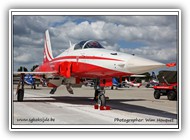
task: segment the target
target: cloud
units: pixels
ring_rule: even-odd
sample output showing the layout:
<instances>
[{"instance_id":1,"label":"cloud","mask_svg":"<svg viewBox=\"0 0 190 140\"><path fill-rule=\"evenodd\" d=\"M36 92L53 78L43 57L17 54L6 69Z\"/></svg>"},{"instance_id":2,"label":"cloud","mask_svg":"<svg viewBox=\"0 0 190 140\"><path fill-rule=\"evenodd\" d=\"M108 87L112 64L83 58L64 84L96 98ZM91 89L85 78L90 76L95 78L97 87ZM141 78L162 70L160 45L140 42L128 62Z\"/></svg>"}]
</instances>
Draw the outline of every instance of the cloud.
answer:
<instances>
[{"instance_id":1,"label":"cloud","mask_svg":"<svg viewBox=\"0 0 190 140\"><path fill-rule=\"evenodd\" d=\"M176 16L99 16L98 19L106 22L115 23L119 25L123 25L129 27L139 27L156 26L168 26L168 25L173 28L176 28L176 22L175 24L176 18Z\"/></svg>"},{"instance_id":2,"label":"cloud","mask_svg":"<svg viewBox=\"0 0 190 140\"><path fill-rule=\"evenodd\" d=\"M32 55L30 54L22 54L20 55L15 57L14 60L17 62L26 63L31 62L32 58Z\"/></svg>"},{"instance_id":3,"label":"cloud","mask_svg":"<svg viewBox=\"0 0 190 140\"><path fill-rule=\"evenodd\" d=\"M20 64L24 64L27 62L28 66L32 67L34 63L41 63L42 59L43 50L44 42L44 31L49 28L53 52L53 55L56 56L62 51L69 47L69 39L73 43L77 43L82 40L86 40L91 39L99 41L106 48L123 52L131 53L142 56L148 58L161 61L170 60L175 60L177 52L176 51L177 30L176 29L176 16L14 16L13 26L14 58L15 67Z\"/></svg>"},{"instance_id":4,"label":"cloud","mask_svg":"<svg viewBox=\"0 0 190 140\"><path fill-rule=\"evenodd\" d=\"M133 54L147 58L155 60L162 61L172 60L172 61L176 60L176 48L164 48L150 49L152 48L148 46L146 47L137 48L133 49L129 48L129 49L120 48L121 53L122 52L124 52L128 53Z\"/></svg>"}]
</instances>

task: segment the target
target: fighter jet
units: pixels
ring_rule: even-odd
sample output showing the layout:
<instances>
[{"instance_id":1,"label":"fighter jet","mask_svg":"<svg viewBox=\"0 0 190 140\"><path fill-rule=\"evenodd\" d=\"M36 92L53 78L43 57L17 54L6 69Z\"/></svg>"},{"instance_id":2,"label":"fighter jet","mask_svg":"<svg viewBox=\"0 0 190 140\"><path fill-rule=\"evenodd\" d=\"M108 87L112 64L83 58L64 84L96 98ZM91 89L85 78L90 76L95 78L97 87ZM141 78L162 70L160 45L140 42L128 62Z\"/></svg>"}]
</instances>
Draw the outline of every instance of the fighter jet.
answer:
<instances>
[{"instance_id":1,"label":"fighter jet","mask_svg":"<svg viewBox=\"0 0 190 140\"><path fill-rule=\"evenodd\" d=\"M82 41L76 44L72 44L70 41L70 47L58 56L54 58L52 52L50 38L48 30L45 33L43 60L43 64L38 67L32 72L16 72L21 75L21 82L25 74L30 74L41 77L41 78L46 79L47 85L48 87L52 87L51 94L54 94L57 89L61 84L66 85L67 91L73 95L72 84L80 84L82 78L86 78L93 79L96 81L94 85L95 91L95 101L101 106L106 106L105 90L104 89L105 85L111 83L112 85L112 77L121 77L144 73L150 71L160 68L168 66L169 67L175 66L175 63L164 64L162 63L143 58L129 54L124 53L106 49L97 41L91 40ZM23 101L24 95L24 84L22 81L17 88L17 101Z\"/></svg>"}]
</instances>

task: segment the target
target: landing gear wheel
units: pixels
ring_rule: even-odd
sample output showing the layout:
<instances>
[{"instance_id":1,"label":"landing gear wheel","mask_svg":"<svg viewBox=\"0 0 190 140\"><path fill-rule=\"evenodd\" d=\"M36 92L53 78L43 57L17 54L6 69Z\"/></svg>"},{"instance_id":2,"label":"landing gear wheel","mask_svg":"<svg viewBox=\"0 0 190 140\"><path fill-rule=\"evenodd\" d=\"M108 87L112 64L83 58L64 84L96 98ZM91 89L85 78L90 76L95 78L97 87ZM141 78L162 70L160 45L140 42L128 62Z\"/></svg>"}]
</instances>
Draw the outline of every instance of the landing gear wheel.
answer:
<instances>
[{"instance_id":1,"label":"landing gear wheel","mask_svg":"<svg viewBox=\"0 0 190 140\"><path fill-rule=\"evenodd\" d=\"M57 88L53 88L52 90L51 88L50 94L54 94L56 92Z\"/></svg>"},{"instance_id":2,"label":"landing gear wheel","mask_svg":"<svg viewBox=\"0 0 190 140\"><path fill-rule=\"evenodd\" d=\"M34 89L36 89L36 84L33 85Z\"/></svg>"},{"instance_id":3,"label":"landing gear wheel","mask_svg":"<svg viewBox=\"0 0 190 140\"><path fill-rule=\"evenodd\" d=\"M106 106L106 99L104 94L101 94L100 96L99 94L98 103L101 107L102 106Z\"/></svg>"},{"instance_id":4,"label":"landing gear wheel","mask_svg":"<svg viewBox=\"0 0 190 140\"><path fill-rule=\"evenodd\" d=\"M177 95L176 94L174 91L169 91L167 94L168 100L173 100L177 99Z\"/></svg>"},{"instance_id":5,"label":"landing gear wheel","mask_svg":"<svg viewBox=\"0 0 190 140\"><path fill-rule=\"evenodd\" d=\"M155 90L154 95L155 100L156 99L160 99L160 91L159 90Z\"/></svg>"},{"instance_id":6,"label":"landing gear wheel","mask_svg":"<svg viewBox=\"0 0 190 140\"><path fill-rule=\"evenodd\" d=\"M148 84L147 83L146 88L149 88L150 86L150 84Z\"/></svg>"},{"instance_id":7,"label":"landing gear wheel","mask_svg":"<svg viewBox=\"0 0 190 140\"><path fill-rule=\"evenodd\" d=\"M19 89L17 93L17 101L21 102L22 100L23 102L24 94L24 90L23 89Z\"/></svg>"},{"instance_id":8,"label":"landing gear wheel","mask_svg":"<svg viewBox=\"0 0 190 140\"><path fill-rule=\"evenodd\" d=\"M94 100L96 103L98 100L98 96L99 92L100 91L96 90L95 89Z\"/></svg>"}]
</instances>

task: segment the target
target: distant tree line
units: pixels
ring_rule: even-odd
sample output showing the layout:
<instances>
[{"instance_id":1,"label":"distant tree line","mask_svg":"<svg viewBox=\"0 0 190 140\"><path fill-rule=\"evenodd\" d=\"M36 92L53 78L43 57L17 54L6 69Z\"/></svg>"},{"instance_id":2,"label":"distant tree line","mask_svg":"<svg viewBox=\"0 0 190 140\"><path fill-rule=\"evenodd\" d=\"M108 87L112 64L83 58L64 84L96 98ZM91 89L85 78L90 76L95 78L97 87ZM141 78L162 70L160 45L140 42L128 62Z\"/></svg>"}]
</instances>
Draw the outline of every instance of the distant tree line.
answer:
<instances>
[{"instance_id":1,"label":"distant tree line","mask_svg":"<svg viewBox=\"0 0 190 140\"><path fill-rule=\"evenodd\" d=\"M28 72L28 69L26 67L22 66L20 66L17 71L19 72L24 71L24 72ZM31 71L34 71L36 67L37 68L39 65L34 65L31 69Z\"/></svg>"}]
</instances>

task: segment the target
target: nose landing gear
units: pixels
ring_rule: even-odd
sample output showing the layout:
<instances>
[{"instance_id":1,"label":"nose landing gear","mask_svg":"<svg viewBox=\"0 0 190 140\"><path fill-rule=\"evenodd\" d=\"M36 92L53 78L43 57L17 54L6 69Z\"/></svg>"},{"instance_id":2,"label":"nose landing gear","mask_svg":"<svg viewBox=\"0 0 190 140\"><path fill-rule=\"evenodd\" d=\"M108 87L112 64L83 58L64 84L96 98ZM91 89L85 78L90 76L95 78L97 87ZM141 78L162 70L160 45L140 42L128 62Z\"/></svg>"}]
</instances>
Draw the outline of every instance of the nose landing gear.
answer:
<instances>
[{"instance_id":1,"label":"nose landing gear","mask_svg":"<svg viewBox=\"0 0 190 140\"><path fill-rule=\"evenodd\" d=\"M110 106L106 106L106 100L104 87L100 87L100 84L98 79L95 85L95 94L94 101L97 103L94 105L94 109L99 109L100 107L100 110L110 110Z\"/></svg>"},{"instance_id":2,"label":"nose landing gear","mask_svg":"<svg viewBox=\"0 0 190 140\"><path fill-rule=\"evenodd\" d=\"M19 84L18 82L16 93L17 97L17 101L20 102L22 102L24 98L24 74L21 74L20 77ZM21 85L21 89L20 87Z\"/></svg>"}]
</instances>

